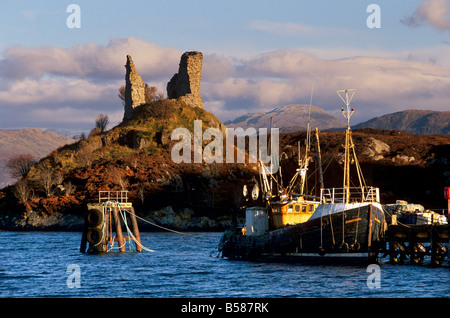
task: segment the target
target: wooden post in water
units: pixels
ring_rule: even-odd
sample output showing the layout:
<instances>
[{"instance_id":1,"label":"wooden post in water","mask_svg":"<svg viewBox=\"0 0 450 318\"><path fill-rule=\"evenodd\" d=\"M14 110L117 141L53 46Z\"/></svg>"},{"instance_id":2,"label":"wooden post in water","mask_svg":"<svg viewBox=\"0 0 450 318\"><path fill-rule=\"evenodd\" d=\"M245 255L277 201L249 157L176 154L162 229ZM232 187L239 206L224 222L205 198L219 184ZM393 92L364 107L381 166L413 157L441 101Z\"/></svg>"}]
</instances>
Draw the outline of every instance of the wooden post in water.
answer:
<instances>
[{"instance_id":1,"label":"wooden post in water","mask_svg":"<svg viewBox=\"0 0 450 318\"><path fill-rule=\"evenodd\" d=\"M113 207L112 208L116 229L116 235L119 246L119 248L120 252L125 252L126 250L122 230L119 213L118 208L117 206Z\"/></svg>"},{"instance_id":2,"label":"wooden post in water","mask_svg":"<svg viewBox=\"0 0 450 318\"><path fill-rule=\"evenodd\" d=\"M141 253L143 249L142 249L140 236L137 222L134 208L132 207L131 206L130 211L131 211L130 216L132 224L132 230L133 234L136 239L137 242L135 242L136 246L136 250Z\"/></svg>"}]
</instances>

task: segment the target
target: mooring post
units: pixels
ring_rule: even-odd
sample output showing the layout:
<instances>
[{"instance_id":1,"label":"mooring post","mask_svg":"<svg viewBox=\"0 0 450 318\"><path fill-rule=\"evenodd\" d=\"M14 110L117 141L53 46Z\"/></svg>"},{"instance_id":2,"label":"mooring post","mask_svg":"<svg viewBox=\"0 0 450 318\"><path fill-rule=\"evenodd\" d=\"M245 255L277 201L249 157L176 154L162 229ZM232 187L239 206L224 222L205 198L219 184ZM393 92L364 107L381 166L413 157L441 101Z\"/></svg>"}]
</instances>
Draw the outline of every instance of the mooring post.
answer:
<instances>
[{"instance_id":1,"label":"mooring post","mask_svg":"<svg viewBox=\"0 0 450 318\"><path fill-rule=\"evenodd\" d=\"M434 226L435 225L431 224L431 251L430 249L431 257L431 262L432 266L438 265L437 255L438 251L437 242L438 235L436 235L436 231L434 230Z\"/></svg>"},{"instance_id":2,"label":"mooring post","mask_svg":"<svg viewBox=\"0 0 450 318\"><path fill-rule=\"evenodd\" d=\"M110 241L112 234L110 230L111 220L110 215L111 217L111 213L110 209L112 209L108 206L106 206L104 207L105 223L105 230L106 234L105 237L106 237L105 241L106 251L107 249L108 241Z\"/></svg>"},{"instance_id":3,"label":"mooring post","mask_svg":"<svg viewBox=\"0 0 450 318\"><path fill-rule=\"evenodd\" d=\"M137 222L134 208L132 207L131 206L130 211L131 211L130 216L132 224L132 230L133 234L137 241L136 244L136 249L138 252L142 252L143 249L142 249L140 236Z\"/></svg>"},{"instance_id":4,"label":"mooring post","mask_svg":"<svg viewBox=\"0 0 450 318\"><path fill-rule=\"evenodd\" d=\"M119 213L118 208L119 207L112 207L113 214L116 227L116 235L119 246L120 253L121 252L125 252L126 250L122 230Z\"/></svg>"}]
</instances>

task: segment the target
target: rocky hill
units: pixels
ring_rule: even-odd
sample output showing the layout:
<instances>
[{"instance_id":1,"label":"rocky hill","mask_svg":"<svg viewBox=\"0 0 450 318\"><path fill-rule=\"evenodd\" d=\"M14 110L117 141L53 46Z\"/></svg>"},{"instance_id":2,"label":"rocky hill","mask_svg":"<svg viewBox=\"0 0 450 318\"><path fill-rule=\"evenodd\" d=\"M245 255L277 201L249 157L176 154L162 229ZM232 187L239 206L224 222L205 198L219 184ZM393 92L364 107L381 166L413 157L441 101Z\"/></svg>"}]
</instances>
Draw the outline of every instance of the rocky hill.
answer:
<instances>
[{"instance_id":1,"label":"rocky hill","mask_svg":"<svg viewBox=\"0 0 450 318\"><path fill-rule=\"evenodd\" d=\"M189 219L194 229L205 225L216 228L221 225L204 218L230 214L230 210L235 208L233 201L234 188L239 185L239 178L249 178L249 174L254 172L253 167L240 164L175 163L171 157L171 150L176 141L171 140L171 133L176 128L184 127L194 136L194 120L200 120L202 124L202 131L212 127L221 130L225 128L215 116L199 107L192 107L179 100L170 99L151 102L134 109L132 116L110 130L102 133L93 130L86 139L60 148L43 159L31 169L26 179L29 195L25 203L20 200L15 186L7 187L0 192L0 228L34 228L61 229L62 224L68 223L63 216L70 215L79 217L75 229L81 229L80 221L88 202L97 202L99 191L129 190L128 197L142 216L164 219L161 215L169 217L173 211L179 212ZM45 188L44 180L51 180L50 189ZM42 222L44 216L48 221Z\"/></svg>"},{"instance_id":2,"label":"rocky hill","mask_svg":"<svg viewBox=\"0 0 450 318\"><path fill-rule=\"evenodd\" d=\"M274 110L264 113L249 113L230 121L224 123L227 127L234 128L240 127L246 129L250 127L257 128L270 128L270 119L273 118L273 126L280 129L280 132L284 133L298 131L307 129L307 127L309 116L309 105L288 105L275 108ZM310 123L311 127L317 127L322 130L332 128L346 127L346 123L343 121L329 114L320 107L312 105L310 115L311 115L311 119Z\"/></svg>"},{"instance_id":3,"label":"rocky hill","mask_svg":"<svg viewBox=\"0 0 450 318\"><path fill-rule=\"evenodd\" d=\"M413 134L417 134L430 135L434 134L445 135L450 135L450 111L442 111L444 112L425 110L406 110L389 114L374 118L370 120L354 126L354 129L363 128L389 129L398 130Z\"/></svg>"},{"instance_id":4,"label":"rocky hill","mask_svg":"<svg viewBox=\"0 0 450 318\"><path fill-rule=\"evenodd\" d=\"M230 215L230 210L237 209L240 203L232 198L236 187L241 188L238 178L247 178L249 173L254 173L254 167L248 167L244 164L216 164L196 163L195 152L198 138L194 140L196 133L202 133L209 128L216 128L215 132L223 132L225 126L212 114L203 109L200 94L202 55L199 51L185 52L181 58L178 71L167 84L167 95L171 99L148 98L145 84L139 75L131 57L127 55L124 95L124 118L122 123L108 131L93 129L87 138L56 150L33 166L25 178L0 192L0 228L15 229L76 229L81 230L87 203L98 202L99 191L128 191L128 197L138 213L159 223L169 221L169 226L184 227L189 230L227 227L220 220L220 215ZM192 161L177 163L172 159L173 146L179 142L185 145L193 145L193 151L183 146L178 152L179 156L191 155ZM183 139L177 133L172 141L172 135L176 129L181 129Z\"/></svg>"},{"instance_id":5,"label":"rocky hill","mask_svg":"<svg viewBox=\"0 0 450 318\"><path fill-rule=\"evenodd\" d=\"M61 146L75 142L73 139L51 132L35 128L27 128L29 129L6 130L4 129L0 130L0 188L2 188L9 184L14 182L15 180L11 178L5 165L7 160L14 155L26 154L30 154L38 160Z\"/></svg>"}]
</instances>

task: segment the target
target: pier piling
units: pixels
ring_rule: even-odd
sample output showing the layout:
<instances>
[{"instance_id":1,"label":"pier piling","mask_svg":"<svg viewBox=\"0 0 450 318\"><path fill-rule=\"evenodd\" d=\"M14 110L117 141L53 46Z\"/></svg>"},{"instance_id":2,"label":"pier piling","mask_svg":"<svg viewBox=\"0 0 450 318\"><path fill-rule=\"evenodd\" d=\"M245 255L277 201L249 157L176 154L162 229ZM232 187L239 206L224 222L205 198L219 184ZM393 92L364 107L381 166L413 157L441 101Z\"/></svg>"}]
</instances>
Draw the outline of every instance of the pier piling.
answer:
<instances>
[{"instance_id":1,"label":"pier piling","mask_svg":"<svg viewBox=\"0 0 450 318\"><path fill-rule=\"evenodd\" d=\"M389 258L389 263L402 263L409 258L411 264L417 264L422 262L426 256L431 257L431 266L440 266L447 256L447 248L443 245L449 243L450 224L423 224L419 225L413 224L403 224L399 223L389 225L385 239L389 246L388 251L385 251Z\"/></svg>"},{"instance_id":2,"label":"pier piling","mask_svg":"<svg viewBox=\"0 0 450 318\"><path fill-rule=\"evenodd\" d=\"M116 232L116 236L119 246L119 251L121 252L126 252L125 245L122 229L122 226L119 214L118 207L113 207L112 210L114 216L115 228ZM112 235L111 232L110 235Z\"/></svg>"},{"instance_id":3,"label":"pier piling","mask_svg":"<svg viewBox=\"0 0 450 318\"><path fill-rule=\"evenodd\" d=\"M140 236L136 217L134 209L131 203L127 201L127 191L99 191L99 202L88 204L88 209L85 217L85 221L80 246L80 252L84 253L89 242L88 253L99 253L112 251L114 247L118 248L121 253L126 251L125 241L134 241L137 252L142 252L143 248L141 244ZM122 229L123 223L126 227L126 232L130 235L125 237ZM127 223L127 214L128 214L132 229L130 230ZM113 237L113 227L117 235ZM114 246L116 241L118 245Z\"/></svg>"}]
</instances>

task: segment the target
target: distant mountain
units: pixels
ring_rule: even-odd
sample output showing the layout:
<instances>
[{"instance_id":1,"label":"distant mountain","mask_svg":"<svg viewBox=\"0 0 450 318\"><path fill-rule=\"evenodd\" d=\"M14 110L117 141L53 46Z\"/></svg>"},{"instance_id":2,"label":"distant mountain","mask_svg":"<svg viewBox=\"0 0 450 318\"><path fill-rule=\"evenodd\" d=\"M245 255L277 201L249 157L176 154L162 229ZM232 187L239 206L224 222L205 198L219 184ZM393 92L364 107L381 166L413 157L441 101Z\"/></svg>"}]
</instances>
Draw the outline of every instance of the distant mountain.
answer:
<instances>
[{"instance_id":1,"label":"distant mountain","mask_svg":"<svg viewBox=\"0 0 450 318\"><path fill-rule=\"evenodd\" d=\"M73 139L78 140L82 133L83 133L87 136L89 134L89 130L83 131L84 130L79 130L61 129L44 129L47 131L53 132L59 135L64 135L62 136L68 137Z\"/></svg>"},{"instance_id":2,"label":"distant mountain","mask_svg":"<svg viewBox=\"0 0 450 318\"><path fill-rule=\"evenodd\" d=\"M9 173L5 165L9 157L20 154L32 154L37 160L47 155L54 150L66 144L75 142L75 140L52 132L34 128L27 129L9 130L0 129L0 189L14 181L14 180L10 178Z\"/></svg>"},{"instance_id":3,"label":"distant mountain","mask_svg":"<svg viewBox=\"0 0 450 318\"><path fill-rule=\"evenodd\" d=\"M413 134L417 134L430 135L434 134L443 135L450 135L450 111L442 111L444 112L425 110L406 110L389 114L374 118L370 120L353 126L352 129L365 128L387 129L398 130Z\"/></svg>"},{"instance_id":4,"label":"distant mountain","mask_svg":"<svg viewBox=\"0 0 450 318\"><path fill-rule=\"evenodd\" d=\"M285 133L308 129L307 128L309 115L309 105L289 105L276 108L274 110L264 113L260 112L256 113L249 113L230 121L224 122L225 125L230 128L236 128L240 127L246 129L250 127L257 128L269 128L270 124L270 118L273 118L273 126L280 129L280 132ZM311 120L310 122L311 128L317 127L322 130L333 128L338 128L347 126L345 122L329 114L321 108L316 106L311 106Z\"/></svg>"}]
</instances>

